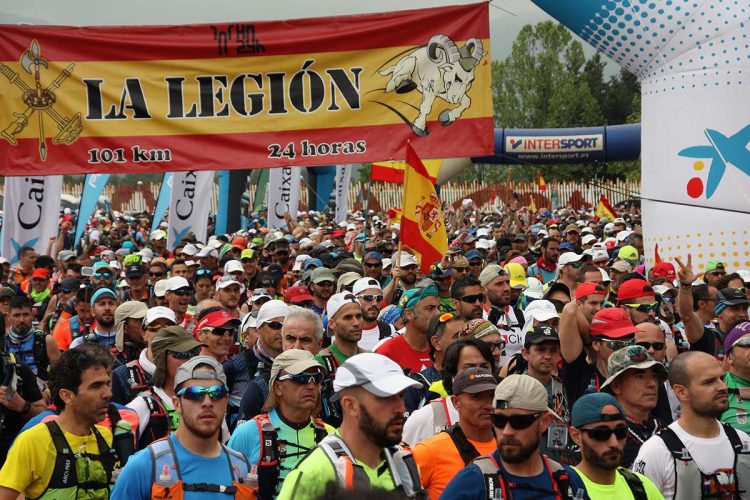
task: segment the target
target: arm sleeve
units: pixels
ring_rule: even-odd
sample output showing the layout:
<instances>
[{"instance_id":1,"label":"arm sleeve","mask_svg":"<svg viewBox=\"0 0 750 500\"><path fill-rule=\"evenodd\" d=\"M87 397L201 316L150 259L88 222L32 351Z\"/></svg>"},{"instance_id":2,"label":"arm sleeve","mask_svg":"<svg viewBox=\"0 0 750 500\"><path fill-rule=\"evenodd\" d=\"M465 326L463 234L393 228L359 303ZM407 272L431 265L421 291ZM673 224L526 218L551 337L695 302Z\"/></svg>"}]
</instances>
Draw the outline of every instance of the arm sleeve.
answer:
<instances>
[{"instance_id":1,"label":"arm sleeve","mask_svg":"<svg viewBox=\"0 0 750 500\"><path fill-rule=\"evenodd\" d=\"M122 470L111 493L110 500L147 500L151 498L151 488L152 462L149 449L145 449L140 451L131 457L126 465Z\"/></svg>"},{"instance_id":2,"label":"arm sleeve","mask_svg":"<svg viewBox=\"0 0 750 500\"><path fill-rule=\"evenodd\" d=\"M250 465L257 465L259 460L260 450L260 440L258 430L258 426L255 420L249 420L236 428L228 443L228 447L245 455Z\"/></svg>"}]
</instances>

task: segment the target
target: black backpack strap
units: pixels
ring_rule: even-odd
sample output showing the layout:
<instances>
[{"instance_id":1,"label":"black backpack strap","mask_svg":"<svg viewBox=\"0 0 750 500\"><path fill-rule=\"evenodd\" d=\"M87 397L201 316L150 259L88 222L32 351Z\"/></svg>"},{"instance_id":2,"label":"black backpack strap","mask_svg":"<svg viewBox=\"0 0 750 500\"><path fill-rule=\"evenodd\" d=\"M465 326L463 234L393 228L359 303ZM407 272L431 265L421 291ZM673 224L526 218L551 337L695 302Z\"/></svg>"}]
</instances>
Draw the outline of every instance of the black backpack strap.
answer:
<instances>
[{"instance_id":1,"label":"black backpack strap","mask_svg":"<svg viewBox=\"0 0 750 500\"><path fill-rule=\"evenodd\" d=\"M392 336L392 330L389 324L379 321L377 323L379 331L379 340L384 340L382 339L388 338Z\"/></svg>"},{"instance_id":2,"label":"black backpack strap","mask_svg":"<svg viewBox=\"0 0 750 500\"><path fill-rule=\"evenodd\" d=\"M442 432L447 432L458 451L465 465L469 464L476 458L480 456L480 454L476 448L471 444L458 423L457 423Z\"/></svg>"},{"instance_id":3,"label":"black backpack strap","mask_svg":"<svg viewBox=\"0 0 750 500\"><path fill-rule=\"evenodd\" d=\"M39 378L45 381L48 377L49 358L47 354L46 341L46 334L40 330L34 331L34 338L32 350L33 357L37 365Z\"/></svg>"},{"instance_id":4,"label":"black backpack strap","mask_svg":"<svg viewBox=\"0 0 750 500\"><path fill-rule=\"evenodd\" d=\"M618 472L626 482L635 500L648 500L648 498L642 480L634 473L629 470L619 466Z\"/></svg>"},{"instance_id":5,"label":"black backpack strap","mask_svg":"<svg viewBox=\"0 0 750 500\"><path fill-rule=\"evenodd\" d=\"M675 460L688 461L692 461L692 458L684 444L672 429L668 427L666 427L657 434L663 441Z\"/></svg>"},{"instance_id":6,"label":"black backpack strap","mask_svg":"<svg viewBox=\"0 0 750 500\"><path fill-rule=\"evenodd\" d=\"M722 423L723 426L728 439L736 455L743 451L743 445L740 436L734 428L727 424Z\"/></svg>"},{"instance_id":7,"label":"black backpack strap","mask_svg":"<svg viewBox=\"0 0 750 500\"><path fill-rule=\"evenodd\" d=\"M330 350L325 350L320 352L320 356L327 371L329 376L333 377L339 365L338 361Z\"/></svg>"}]
</instances>

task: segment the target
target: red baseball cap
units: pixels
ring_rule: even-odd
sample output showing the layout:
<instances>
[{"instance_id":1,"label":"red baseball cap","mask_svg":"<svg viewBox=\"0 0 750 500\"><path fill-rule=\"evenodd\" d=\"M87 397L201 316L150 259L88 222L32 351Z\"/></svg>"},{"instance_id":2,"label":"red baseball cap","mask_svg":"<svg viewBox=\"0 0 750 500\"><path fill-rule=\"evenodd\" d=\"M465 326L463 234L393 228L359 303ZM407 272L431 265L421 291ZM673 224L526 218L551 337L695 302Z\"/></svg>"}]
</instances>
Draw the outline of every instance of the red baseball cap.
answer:
<instances>
[{"instance_id":1,"label":"red baseball cap","mask_svg":"<svg viewBox=\"0 0 750 500\"><path fill-rule=\"evenodd\" d=\"M234 247L242 249L246 249L247 247L247 238L241 237L235 237L232 241L232 242L231 246Z\"/></svg>"},{"instance_id":2,"label":"red baseball cap","mask_svg":"<svg viewBox=\"0 0 750 500\"><path fill-rule=\"evenodd\" d=\"M653 266L652 271L652 278L665 278L674 281L676 277L676 273L674 265L669 262L661 262Z\"/></svg>"},{"instance_id":3,"label":"red baseball cap","mask_svg":"<svg viewBox=\"0 0 750 500\"><path fill-rule=\"evenodd\" d=\"M626 281L619 286L617 295L618 299L618 304L625 300L643 297L651 297L655 298L655 293L650 285L646 280L640 279L633 279Z\"/></svg>"},{"instance_id":4,"label":"red baseball cap","mask_svg":"<svg viewBox=\"0 0 750 500\"><path fill-rule=\"evenodd\" d=\"M33 271L32 275L32 279L36 278L43 279L49 279L49 274L46 268L37 268Z\"/></svg>"},{"instance_id":5,"label":"red baseball cap","mask_svg":"<svg viewBox=\"0 0 750 500\"><path fill-rule=\"evenodd\" d=\"M596 283L592 282L585 282L577 286L575 299L579 300L590 295L595 294L605 296L608 295L604 288L600 285Z\"/></svg>"},{"instance_id":6,"label":"red baseball cap","mask_svg":"<svg viewBox=\"0 0 750 500\"><path fill-rule=\"evenodd\" d=\"M212 328L224 326L230 323L233 327L239 326L241 320L232 317L229 311L221 309L208 314L197 323L195 330L197 332L205 328Z\"/></svg>"},{"instance_id":7,"label":"red baseball cap","mask_svg":"<svg viewBox=\"0 0 750 500\"><path fill-rule=\"evenodd\" d=\"M287 289L285 293L285 302L295 304L302 302L309 301L313 301L313 296L309 292L307 288L303 286L295 286Z\"/></svg>"},{"instance_id":8,"label":"red baseball cap","mask_svg":"<svg viewBox=\"0 0 750 500\"><path fill-rule=\"evenodd\" d=\"M332 238L341 237L345 236L346 234L346 232L342 230L336 230L331 234Z\"/></svg>"},{"instance_id":9,"label":"red baseball cap","mask_svg":"<svg viewBox=\"0 0 750 500\"><path fill-rule=\"evenodd\" d=\"M632 322L626 311L620 308L609 308L601 310L594 315L591 324L591 337L598 338L604 337L610 339L618 339L630 336L641 331Z\"/></svg>"}]
</instances>

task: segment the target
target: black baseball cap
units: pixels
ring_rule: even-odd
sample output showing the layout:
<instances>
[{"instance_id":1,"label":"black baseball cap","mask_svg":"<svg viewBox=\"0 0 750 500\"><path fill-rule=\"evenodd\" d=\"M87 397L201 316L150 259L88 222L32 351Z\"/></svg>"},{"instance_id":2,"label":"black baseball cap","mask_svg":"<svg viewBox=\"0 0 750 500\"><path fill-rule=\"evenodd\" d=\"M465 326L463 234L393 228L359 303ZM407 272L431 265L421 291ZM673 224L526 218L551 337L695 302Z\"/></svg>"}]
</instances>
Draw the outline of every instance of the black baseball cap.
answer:
<instances>
[{"instance_id":1,"label":"black baseball cap","mask_svg":"<svg viewBox=\"0 0 750 500\"><path fill-rule=\"evenodd\" d=\"M124 275L128 278L135 278L143 276L146 272L144 266L138 264L134 264L127 267Z\"/></svg>"},{"instance_id":2,"label":"black baseball cap","mask_svg":"<svg viewBox=\"0 0 750 500\"><path fill-rule=\"evenodd\" d=\"M724 304L729 306L738 305L745 305L750 303L745 294L744 289L734 288L724 288L717 292L717 298L716 296L717 303Z\"/></svg>"},{"instance_id":3,"label":"black baseball cap","mask_svg":"<svg viewBox=\"0 0 750 500\"><path fill-rule=\"evenodd\" d=\"M524 347L527 347L532 344L539 344L546 341L554 341L559 343L560 341L559 335L555 328L545 325L537 325L537 326L530 328L525 335L524 340Z\"/></svg>"}]
</instances>

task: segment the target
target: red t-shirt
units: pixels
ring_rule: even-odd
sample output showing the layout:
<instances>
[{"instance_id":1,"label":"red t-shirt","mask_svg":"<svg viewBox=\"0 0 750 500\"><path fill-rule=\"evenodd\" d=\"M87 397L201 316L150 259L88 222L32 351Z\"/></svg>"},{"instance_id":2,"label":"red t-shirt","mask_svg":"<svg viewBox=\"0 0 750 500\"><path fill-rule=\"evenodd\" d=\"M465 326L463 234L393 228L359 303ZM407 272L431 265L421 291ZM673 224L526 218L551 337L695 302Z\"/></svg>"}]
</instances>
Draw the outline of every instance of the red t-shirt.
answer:
<instances>
[{"instance_id":1,"label":"red t-shirt","mask_svg":"<svg viewBox=\"0 0 750 500\"><path fill-rule=\"evenodd\" d=\"M374 352L384 355L396 362L403 369L408 369L410 373L416 373L432 366L433 362L429 355L430 349L423 351L417 351L410 346L402 336L397 336L389 339L381 344Z\"/></svg>"}]
</instances>

